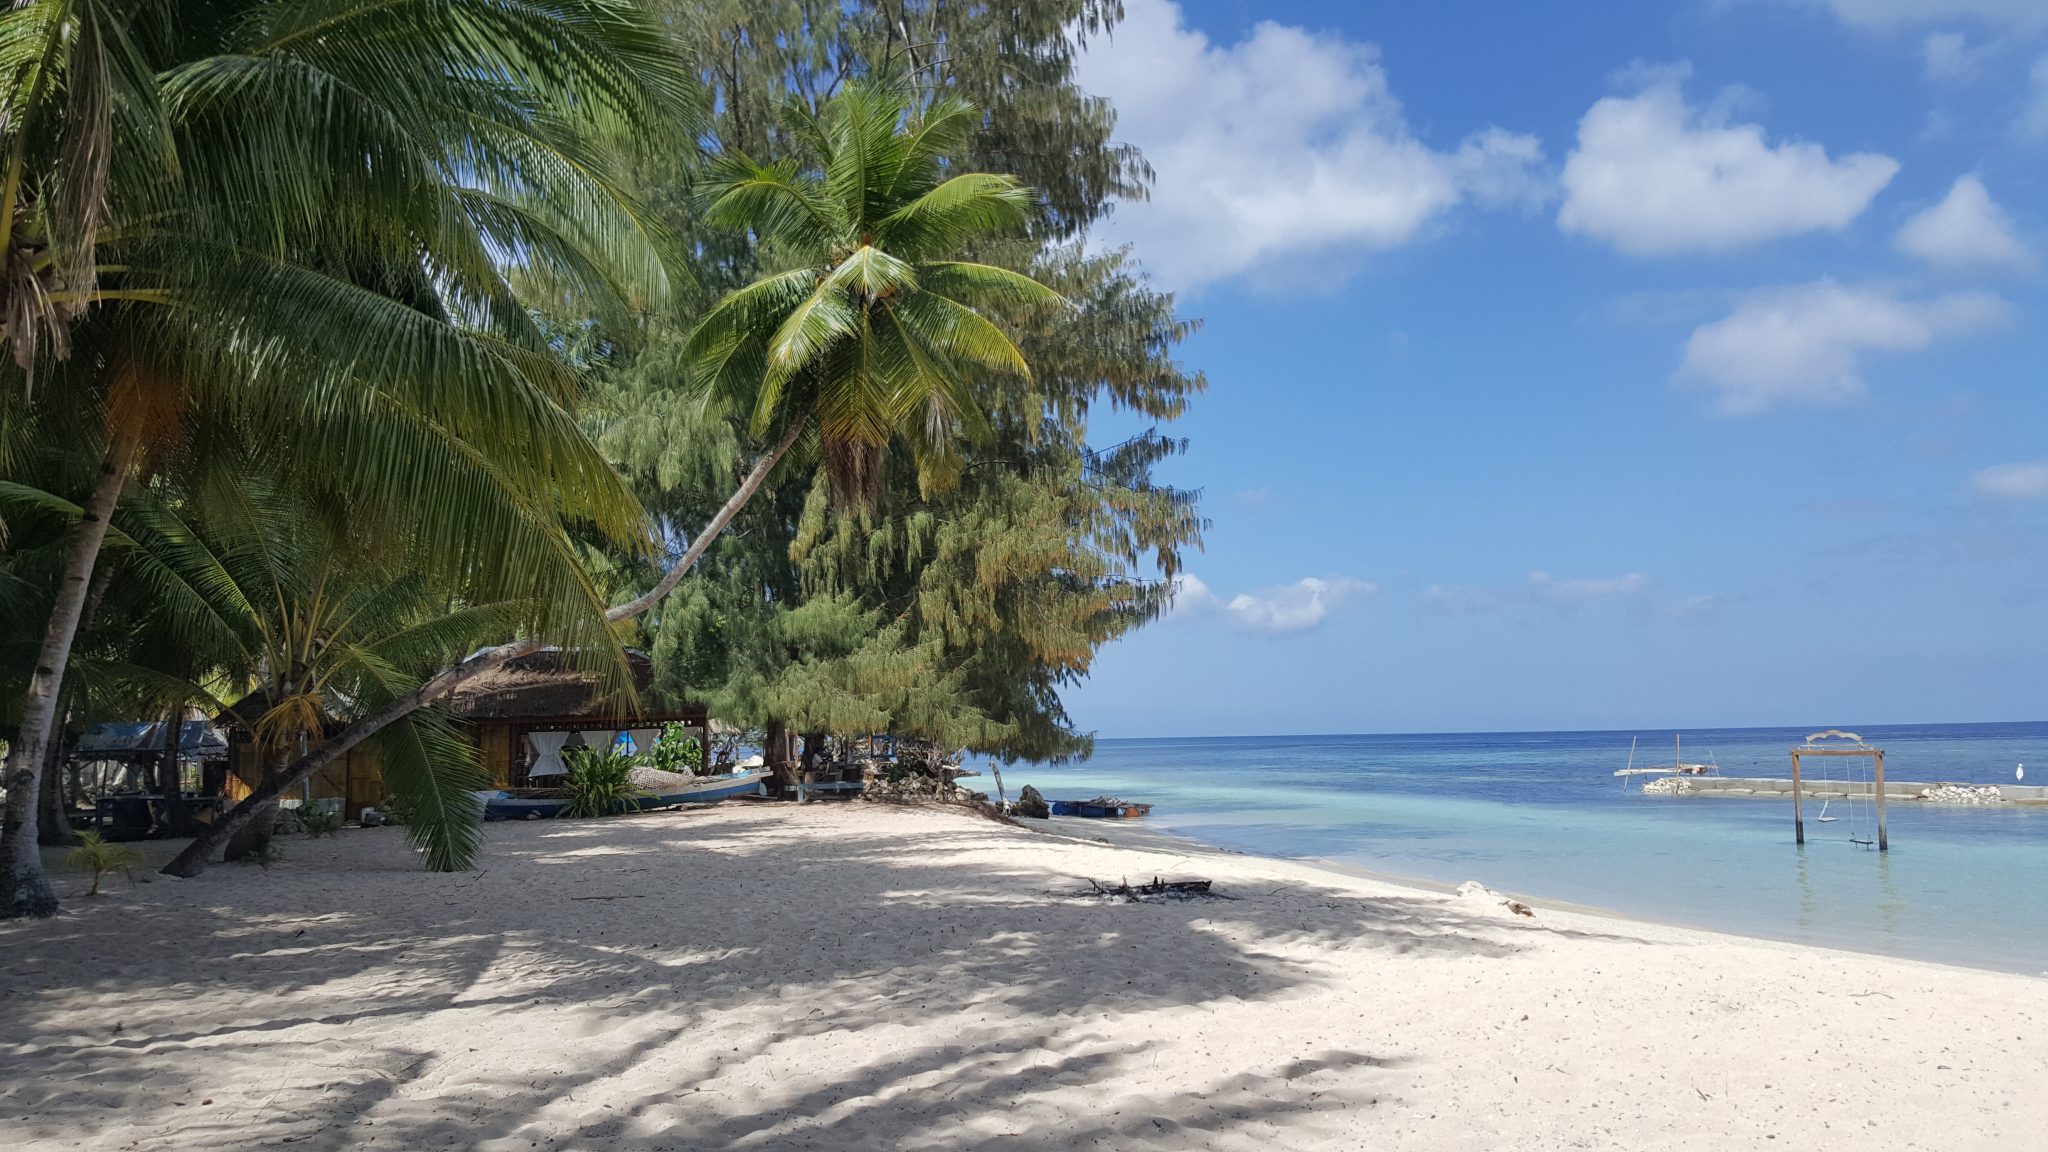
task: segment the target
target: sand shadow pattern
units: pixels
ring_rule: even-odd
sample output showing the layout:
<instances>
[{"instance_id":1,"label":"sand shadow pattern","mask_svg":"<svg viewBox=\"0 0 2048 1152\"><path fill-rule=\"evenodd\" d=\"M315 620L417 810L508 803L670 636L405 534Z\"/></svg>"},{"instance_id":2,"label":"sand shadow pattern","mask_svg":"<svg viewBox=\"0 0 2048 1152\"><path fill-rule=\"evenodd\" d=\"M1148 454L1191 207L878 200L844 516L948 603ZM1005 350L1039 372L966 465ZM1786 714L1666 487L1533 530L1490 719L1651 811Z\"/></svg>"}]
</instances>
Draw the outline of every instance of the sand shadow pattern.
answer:
<instances>
[{"instance_id":1,"label":"sand shadow pattern","mask_svg":"<svg viewBox=\"0 0 2048 1152\"><path fill-rule=\"evenodd\" d=\"M1111 1042L1096 1026L1168 1007L1312 995L1322 978L1302 944L1381 950L1390 958L1512 958L1543 925L1510 924L1430 898L1367 898L1336 888L1246 889L1231 901L1122 905L1074 898L1076 876L989 863L990 847L1019 832L968 823L921 827L916 838L836 836L823 848L782 811L744 808L720 813L494 829L482 871L453 877L383 867L346 872L314 845L271 878L226 869L186 884L163 884L49 923L0 925L10 976L0 1004L0 1143L10 1147L237 1148L288 1141L295 1147L658 1148L1176 1148L1239 1140L1256 1147L1281 1119L1298 1132L1396 1096L1404 1053L1334 1050L1206 1084L1143 1092L1110 1115L1074 1111L1093 1086L1146 1078L1147 1047ZM541 1028L576 1059L535 1064L498 1050L470 1059L480 1041L501 1048ZM495 908L539 887L560 897L510 931L494 930ZM948 1044L906 1038L905 1023L947 1021ZM263 1098L221 1070L262 1068ZM780 972L830 973L830 979L791 983ZM803 1076L764 1081L763 1070L795 1067ZM135 936L163 944L138 952L118 942Z\"/></svg>"}]
</instances>

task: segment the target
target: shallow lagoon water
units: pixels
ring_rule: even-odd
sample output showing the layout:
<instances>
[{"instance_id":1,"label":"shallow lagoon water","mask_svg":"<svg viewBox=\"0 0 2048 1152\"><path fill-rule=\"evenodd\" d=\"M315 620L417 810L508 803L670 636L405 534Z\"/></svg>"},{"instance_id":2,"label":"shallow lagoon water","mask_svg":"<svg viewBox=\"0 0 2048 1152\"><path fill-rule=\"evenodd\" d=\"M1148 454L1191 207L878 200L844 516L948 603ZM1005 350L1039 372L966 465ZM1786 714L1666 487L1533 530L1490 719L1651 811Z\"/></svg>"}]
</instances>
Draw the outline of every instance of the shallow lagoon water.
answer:
<instances>
[{"instance_id":1,"label":"shallow lagoon water","mask_svg":"<svg viewBox=\"0 0 2048 1152\"><path fill-rule=\"evenodd\" d=\"M1101 740L1091 761L1066 766L1020 765L1004 773L1010 790L1031 782L1052 798L1085 798L1105 791L1156 804L1151 824L1217 846L1272 856L1311 858L1447 884L1473 880L1534 899L1569 902L1657 920L1756 936L2030 973L2048 972L2048 807L1888 804L1889 854L1849 842L1870 830L1869 804L1832 806L1833 823L1817 823L1809 809L1807 847L1795 847L1788 800L1643 796L1641 778L1615 779L1637 736L1636 764L1671 761L1671 733L1649 731ZM2038 762L2027 783L2048 785L2048 722L1986 725L1874 726L1857 730L1885 751L1888 779L2011 784L2016 764ZM1724 776L1789 776L1788 750L1808 729L1721 729L1684 732L1687 761L1714 757ZM1824 769L1836 778L1867 771L1842 760Z\"/></svg>"}]
</instances>

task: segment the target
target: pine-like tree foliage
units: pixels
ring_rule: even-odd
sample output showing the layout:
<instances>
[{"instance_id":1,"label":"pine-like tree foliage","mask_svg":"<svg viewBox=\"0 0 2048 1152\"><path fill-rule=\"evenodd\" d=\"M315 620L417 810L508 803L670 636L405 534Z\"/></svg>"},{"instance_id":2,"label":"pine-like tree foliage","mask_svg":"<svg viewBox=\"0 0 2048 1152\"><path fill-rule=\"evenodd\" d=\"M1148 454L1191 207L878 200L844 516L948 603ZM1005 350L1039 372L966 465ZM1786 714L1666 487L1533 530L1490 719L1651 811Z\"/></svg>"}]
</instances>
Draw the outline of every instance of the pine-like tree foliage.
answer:
<instances>
[{"instance_id":1,"label":"pine-like tree foliage","mask_svg":"<svg viewBox=\"0 0 2048 1152\"><path fill-rule=\"evenodd\" d=\"M1118 3L1072 0L1002 7L937 0L829 5L691 0L667 6L697 50L715 109L710 137L766 163L796 163L812 145L783 112L790 95L813 109L853 82L883 83L922 99L963 98L984 112L947 161L952 170L1008 172L1041 196L1022 239L978 241L974 260L1021 271L1065 298L1061 308L999 302L988 311L1014 339L1032 373L973 372L970 388L988 424L939 478L898 458L883 471L872 509L848 508L797 466L752 503L694 580L648 622L663 689L709 702L718 715L747 724L852 734L886 730L1018 758L1084 755L1090 742L1069 723L1059 692L1087 670L1100 645L1156 617L1203 525L1193 494L1158 484L1153 469L1184 445L1153 434L1098 452L1088 445L1089 416L1102 405L1167 421L1205 384L1173 359L1194 325L1176 316L1172 298L1147 286L1127 252L1090 254L1071 240L1117 198L1141 197L1149 174L1136 151L1113 143L1113 111L1071 84L1073 33L1102 34L1122 14ZM605 447L675 538L728 492L742 460L731 426L687 402L679 337L657 333L642 353L611 362L602 401ZM696 307L785 263L785 252L709 226L692 211L699 175L673 167L648 173L644 195L703 256Z\"/></svg>"}]
</instances>

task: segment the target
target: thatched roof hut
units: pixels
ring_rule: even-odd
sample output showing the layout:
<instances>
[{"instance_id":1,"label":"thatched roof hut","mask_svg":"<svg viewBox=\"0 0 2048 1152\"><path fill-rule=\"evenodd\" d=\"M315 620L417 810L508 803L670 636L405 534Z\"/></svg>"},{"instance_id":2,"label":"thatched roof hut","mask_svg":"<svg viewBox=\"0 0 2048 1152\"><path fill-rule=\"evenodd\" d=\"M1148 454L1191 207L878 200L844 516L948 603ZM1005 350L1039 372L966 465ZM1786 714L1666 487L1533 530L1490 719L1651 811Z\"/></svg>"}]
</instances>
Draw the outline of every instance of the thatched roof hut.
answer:
<instances>
[{"instance_id":1,"label":"thatched roof hut","mask_svg":"<svg viewBox=\"0 0 2048 1152\"><path fill-rule=\"evenodd\" d=\"M709 747L708 715L702 706L663 707L652 703L653 662L644 652L627 650L634 693L609 691L603 673L578 667L572 653L549 647L524 656L465 684L437 705L459 719L497 787L523 786L536 757L532 733L580 733L584 743L628 730L648 731L677 721L697 730L702 746ZM382 767L372 744L364 744L315 777L308 788L309 799L340 798L347 813L384 802ZM252 698L222 712L222 722L232 726L230 795L244 794L261 776L261 755L250 736L255 718L263 714L265 704Z\"/></svg>"},{"instance_id":2,"label":"thatched roof hut","mask_svg":"<svg viewBox=\"0 0 2048 1152\"><path fill-rule=\"evenodd\" d=\"M651 702L653 671L651 658L637 650L626 650L632 679L632 697L621 691L606 692L605 676L599 671L577 668L571 654L559 648L546 648L514 660L467 683L449 695L443 706L454 715L473 722L504 720L534 721L561 720L583 724L595 719L696 721L704 717L704 708L693 706L675 709L654 707Z\"/></svg>"}]
</instances>

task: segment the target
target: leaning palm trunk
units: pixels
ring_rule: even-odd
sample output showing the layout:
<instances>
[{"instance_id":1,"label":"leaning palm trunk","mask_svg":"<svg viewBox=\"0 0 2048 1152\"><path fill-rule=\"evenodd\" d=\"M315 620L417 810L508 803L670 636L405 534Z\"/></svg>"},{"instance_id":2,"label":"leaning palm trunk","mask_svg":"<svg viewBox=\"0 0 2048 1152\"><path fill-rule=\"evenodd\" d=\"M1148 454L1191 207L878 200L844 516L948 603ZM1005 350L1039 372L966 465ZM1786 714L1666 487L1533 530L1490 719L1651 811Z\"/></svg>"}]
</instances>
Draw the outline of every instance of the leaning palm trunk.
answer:
<instances>
[{"instance_id":1,"label":"leaning palm trunk","mask_svg":"<svg viewBox=\"0 0 2048 1152\"><path fill-rule=\"evenodd\" d=\"M58 903L42 871L38 841L38 800L42 775L71 649L86 607L94 567L138 444L140 432L133 421L118 421L98 479L68 548L62 578L25 698L19 739L10 746L5 772L7 792L4 814L0 814L0 918L54 915Z\"/></svg>"},{"instance_id":2,"label":"leaning palm trunk","mask_svg":"<svg viewBox=\"0 0 2048 1152\"><path fill-rule=\"evenodd\" d=\"M66 725L60 723L54 726L54 738L49 740L38 788L39 827L38 842L43 847L71 847L77 844L77 836L70 826L63 790L64 752L62 733ZM68 709L60 707L58 716L68 716Z\"/></svg>"},{"instance_id":3,"label":"leaning palm trunk","mask_svg":"<svg viewBox=\"0 0 2048 1152\"><path fill-rule=\"evenodd\" d=\"M352 749L390 725L473 680L543 646L543 640L514 641L483 651L427 680L422 686L352 723L323 744L284 767L273 771L246 797L162 869L164 874L183 877L199 876L218 853L246 829L261 826L264 813L273 814L283 794L344 757ZM644 614L669 594L750 501L802 433L806 420L792 420L780 439L756 461L733 494L693 540L684 554L647 593L607 611L606 620L614 623Z\"/></svg>"}]
</instances>

